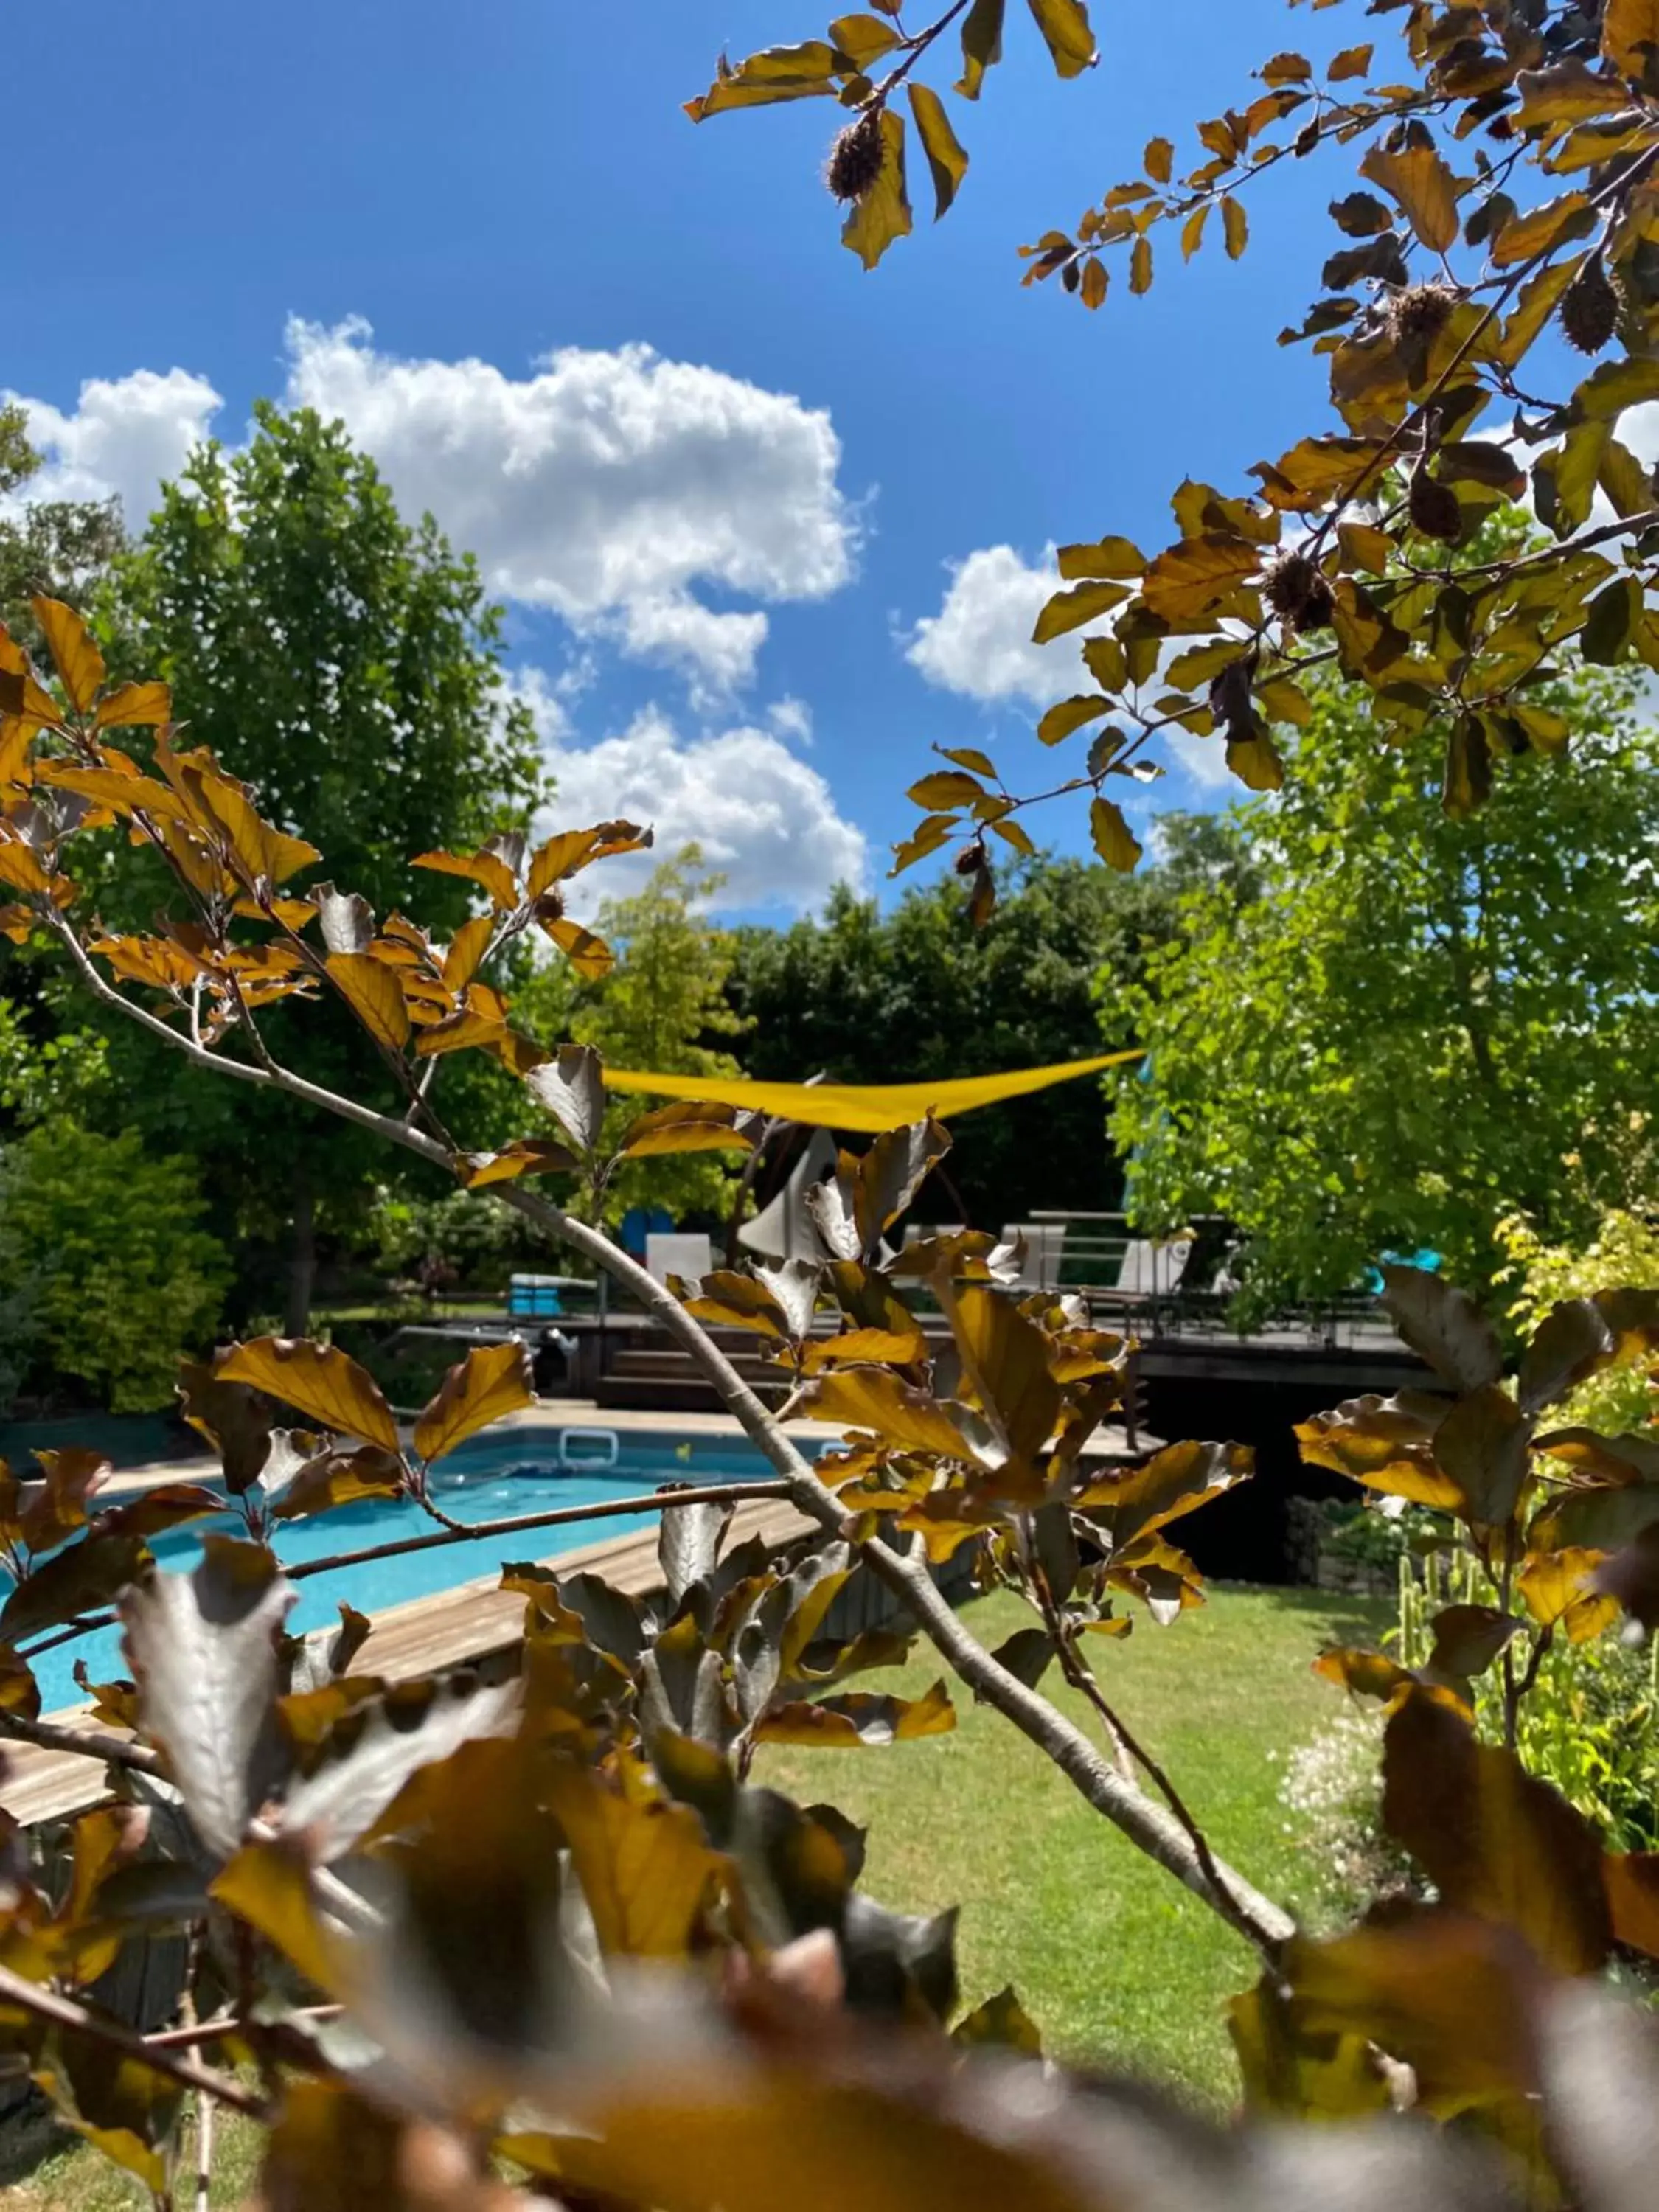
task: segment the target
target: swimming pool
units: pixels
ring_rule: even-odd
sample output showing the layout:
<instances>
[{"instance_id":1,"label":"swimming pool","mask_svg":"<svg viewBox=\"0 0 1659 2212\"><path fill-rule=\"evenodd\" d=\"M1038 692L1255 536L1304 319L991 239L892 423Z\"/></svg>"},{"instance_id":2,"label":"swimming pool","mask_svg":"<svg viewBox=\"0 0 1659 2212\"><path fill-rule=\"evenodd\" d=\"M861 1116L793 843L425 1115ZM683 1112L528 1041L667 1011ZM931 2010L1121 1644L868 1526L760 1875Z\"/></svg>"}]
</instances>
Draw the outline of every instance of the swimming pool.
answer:
<instances>
[{"instance_id":1,"label":"swimming pool","mask_svg":"<svg viewBox=\"0 0 1659 2212\"><path fill-rule=\"evenodd\" d=\"M668 1481L712 1483L760 1480L773 1471L760 1454L739 1437L720 1433L605 1429L538 1424L462 1446L434 1472L434 1499L454 1519L480 1523L541 1510L628 1498ZM287 1627L299 1634L336 1623L342 1600L368 1613L483 1577L492 1577L504 1561L549 1557L651 1526L657 1513L647 1511L428 1549L301 1580ZM412 1501L369 1500L280 1527L274 1546L286 1565L297 1565L435 1528ZM125 1676L118 1631L112 1627L46 1652L34 1664L46 1712L85 1701L71 1671L76 1656L83 1657L93 1681ZM189 1571L198 1561L203 1532L242 1533L240 1517L227 1513L151 1539L151 1548L163 1569Z\"/></svg>"}]
</instances>

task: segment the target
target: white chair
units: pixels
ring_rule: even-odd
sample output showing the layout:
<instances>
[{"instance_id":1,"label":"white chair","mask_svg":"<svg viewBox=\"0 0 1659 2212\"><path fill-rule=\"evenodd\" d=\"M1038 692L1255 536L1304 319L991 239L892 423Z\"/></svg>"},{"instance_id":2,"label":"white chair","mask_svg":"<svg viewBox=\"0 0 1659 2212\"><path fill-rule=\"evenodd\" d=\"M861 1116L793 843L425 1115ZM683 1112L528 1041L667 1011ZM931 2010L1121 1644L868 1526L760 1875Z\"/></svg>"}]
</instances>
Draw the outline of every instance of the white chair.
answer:
<instances>
[{"instance_id":1,"label":"white chair","mask_svg":"<svg viewBox=\"0 0 1659 2212\"><path fill-rule=\"evenodd\" d=\"M1192 1249L1192 1239L1177 1239L1164 1243L1137 1238L1126 1244L1115 1286L1118 1291L1139 1296L1167 1296L1172 1292L1180 1278Z\"/></svg>"},{"instance_id":2,"label":"white chair","mask_svg":"<svg viewBox=\"0 0 1659 2212\"><path fill-rule=\"evenodd\" d=\"M713 1265L712 1242L708 1233L656 1232L647 1234L646 1269L655 1280L665 1285L671 1273L694 1284L711 1271Z\"/></svg>"}]
</instances>

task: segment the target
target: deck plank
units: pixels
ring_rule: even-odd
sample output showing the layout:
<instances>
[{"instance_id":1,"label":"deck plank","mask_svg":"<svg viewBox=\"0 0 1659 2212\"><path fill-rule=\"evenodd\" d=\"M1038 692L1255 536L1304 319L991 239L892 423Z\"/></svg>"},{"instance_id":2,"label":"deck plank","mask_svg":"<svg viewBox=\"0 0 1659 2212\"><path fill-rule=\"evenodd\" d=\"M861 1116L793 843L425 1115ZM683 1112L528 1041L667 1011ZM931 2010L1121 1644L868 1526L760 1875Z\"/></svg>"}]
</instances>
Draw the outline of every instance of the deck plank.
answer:
<instances>
[{"instance_id":1,"label":"deck plank","mask_svg":"<svg viewBox=\"0 0 1659 2212\"><path fill-rule=\"evenodd\" d=\"M371 1632L354 1661L353 1671L397 1682L484 1658L508 1649L521 1638L525 1601L486 1577L386 1609L374 1616ZM0 1808L25 1826L70 1818L97 1803L107 1794L104 1768L97 1761L64 1751L15 1742L4 1745L0 1778ZM628 1595L646 1595L661 1588L655 1526L553 1555L540 1563L564 1575L585 1571L596 1573ZM736 1507L727 1541L735 1544L757 1535L778 1549L814 1525L786 1499L760 1499ZM53 1717L62 1725L118 1734L80 1708Z\"/></svg>"}]
</instances>

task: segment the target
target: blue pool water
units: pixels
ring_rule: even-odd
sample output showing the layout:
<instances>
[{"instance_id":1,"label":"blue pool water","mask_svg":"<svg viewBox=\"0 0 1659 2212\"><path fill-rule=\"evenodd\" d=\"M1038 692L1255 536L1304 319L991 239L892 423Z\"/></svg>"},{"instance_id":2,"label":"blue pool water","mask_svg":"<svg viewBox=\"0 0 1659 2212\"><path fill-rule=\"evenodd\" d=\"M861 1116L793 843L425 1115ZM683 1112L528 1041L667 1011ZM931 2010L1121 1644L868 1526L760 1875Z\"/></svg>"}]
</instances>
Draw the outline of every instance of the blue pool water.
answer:
<instances>
[{"instance_id":1,"label":"blue pool water","mask_svg":"<svg viewBox=\"0 0 1659 2212\"><path fill-rule=\"evenodd\" d=\"M482 1437L454 1452L434 1474L434 1498L452 1518L475 1522L637 1495L666 1481L710 1483L762 1479L773 1472L757 1451L732 1436L655 1431L621 1432L615 1465L594 1464L609 1453L604 1430L539 1425L520 1428L496 1443ZM657 1514L650 1510L434 1548L303 1579L287 1626L295 1634L333 1624L342 1601L367 1613L495 1574L504 1561L549 1557L652 1525ZM392 1538L435 1532L435 1523L408 1500L370 1500L279 1527L274 1547L289 1565L368 1547ZM84 1701L72 1673L75 1658L83 1657L93 1681L124 1677L118 1630L98 1632L41 1655L34 1664L46 1712ZM150 1540L160 1566L189 1571L198 1559L203 1532L244 1533L240 1516L228 1513Z\"/></svg>"}]
</instances>

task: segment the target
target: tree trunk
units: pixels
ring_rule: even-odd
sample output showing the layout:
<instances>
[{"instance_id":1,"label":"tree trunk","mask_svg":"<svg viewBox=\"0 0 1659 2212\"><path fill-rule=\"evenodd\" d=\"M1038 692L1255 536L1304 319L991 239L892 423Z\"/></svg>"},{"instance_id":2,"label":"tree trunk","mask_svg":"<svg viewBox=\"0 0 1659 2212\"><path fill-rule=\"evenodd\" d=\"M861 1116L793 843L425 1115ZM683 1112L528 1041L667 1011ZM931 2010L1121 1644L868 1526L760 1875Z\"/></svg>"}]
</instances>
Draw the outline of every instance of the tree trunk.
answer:
<instances>
[{"instance_id":1,"label":"tree trunk","mask_svg":"<svg viewBox=\"0 0 1659 2212\"><path fill-rule=\"evenodd\" d=\"M314 1195L307 1164L302 1160L295 1170L290 1253L283 1333L290 1338L304 1337L308 1331L316 1266Z\"/></svg>"}]
</instances>

